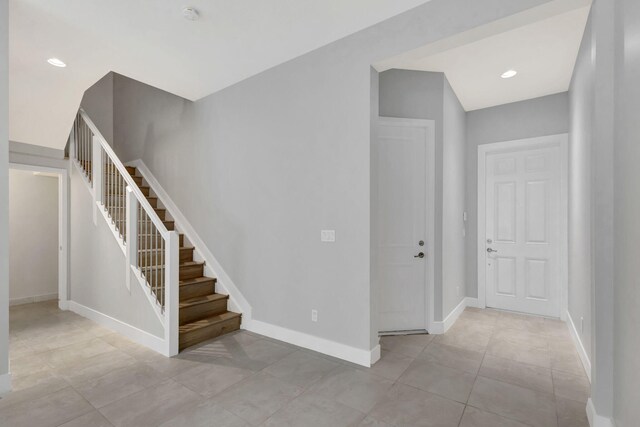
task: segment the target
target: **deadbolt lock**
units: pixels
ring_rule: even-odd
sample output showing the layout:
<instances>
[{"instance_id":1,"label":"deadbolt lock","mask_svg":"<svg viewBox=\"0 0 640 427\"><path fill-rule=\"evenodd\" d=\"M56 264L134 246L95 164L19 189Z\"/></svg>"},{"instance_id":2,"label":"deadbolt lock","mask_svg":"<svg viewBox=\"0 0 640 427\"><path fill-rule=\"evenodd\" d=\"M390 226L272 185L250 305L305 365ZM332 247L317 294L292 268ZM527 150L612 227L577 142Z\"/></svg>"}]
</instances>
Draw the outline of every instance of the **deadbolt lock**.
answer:
<instances>
[{"instance_id":1,"label":"deadbolt lock","mask_svg":"<svg viewBox=\"0 0 640 427\"><path fill-rule=\"evenodd\" d=\"M424 246L424 241L422 240L420 240L418 244L420 245L418 246Z\"/></svg>"}]
</instances>

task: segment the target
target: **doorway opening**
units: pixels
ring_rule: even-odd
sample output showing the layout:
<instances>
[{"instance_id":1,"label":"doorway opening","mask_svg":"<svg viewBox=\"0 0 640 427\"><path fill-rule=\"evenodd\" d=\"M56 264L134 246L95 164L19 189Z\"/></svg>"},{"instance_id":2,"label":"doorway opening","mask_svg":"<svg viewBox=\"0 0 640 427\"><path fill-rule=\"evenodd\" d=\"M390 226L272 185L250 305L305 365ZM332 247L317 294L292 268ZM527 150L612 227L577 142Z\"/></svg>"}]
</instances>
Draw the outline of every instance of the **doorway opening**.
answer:
<instances>
[{"instance_id":1,"label":"doorway opening","mask_svg":"<svg viewBox=\"0 0 640 427\"><path fill-rule=\"evenodd\" d=\"M63 169L11 163L9 167L9 178L10 288L10 306L14 306L51 300L56 301L59 308L67 310L68 291L67 222L68 215L67 170Z\"/></svg>"}]
</instances>

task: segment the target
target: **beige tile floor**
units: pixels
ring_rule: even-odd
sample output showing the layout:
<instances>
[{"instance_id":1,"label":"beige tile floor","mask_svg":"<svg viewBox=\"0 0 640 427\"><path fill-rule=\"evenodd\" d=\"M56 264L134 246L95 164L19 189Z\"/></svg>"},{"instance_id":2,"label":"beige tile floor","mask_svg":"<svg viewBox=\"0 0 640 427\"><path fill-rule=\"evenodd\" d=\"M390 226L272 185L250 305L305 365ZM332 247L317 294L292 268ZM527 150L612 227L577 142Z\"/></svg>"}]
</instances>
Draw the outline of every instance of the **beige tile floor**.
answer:
<instances>
[{"instance_id":1,"label":"beige tile floor","mask_svg":"<svg viewBox=\"0 0 640 427\"><path fill-rule=\"evenodd\" d=\"M57 426L72 427L141 426L342 426L579 427L588 426L584 409L590 388L565 324L553 320L468 308L447 334L439 336L421 335L382 338L382 359L370 370L247 332L240 332L212 341L172 359L164 358L72 313L59 311L52 302L13 307L10 311L11 361L15 391L0 400L0 426L22 427Z\"/></svg>"}]
</instances>

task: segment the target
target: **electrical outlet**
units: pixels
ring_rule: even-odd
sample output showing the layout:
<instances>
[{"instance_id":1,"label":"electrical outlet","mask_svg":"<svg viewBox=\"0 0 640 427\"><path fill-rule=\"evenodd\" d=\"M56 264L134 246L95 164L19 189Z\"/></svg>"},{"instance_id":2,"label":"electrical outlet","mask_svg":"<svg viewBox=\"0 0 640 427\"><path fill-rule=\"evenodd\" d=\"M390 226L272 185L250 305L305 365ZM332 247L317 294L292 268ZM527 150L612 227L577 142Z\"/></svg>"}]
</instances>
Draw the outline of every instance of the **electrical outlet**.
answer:
<instances>
[{"instance_id":1,"label":"electrical outlet","mask_svg":"<svg viewBox=\"0 0 640 427\"><path fill-rule=\"evenodd\" d=\"M312 309L311 312L311 319L313 322L317 322L318 320L318 311L314 309Z\"/></svg>"},{"instance_id":2,"label":"electrical outlet","mask_svg":"<svg viewBox=\"0 0 640 427\"><path fill-rule=\"evenodd\" d=\"M336 239L335 230L321 230L321 242L335 242Z\"/></svg>"}]
</instances>

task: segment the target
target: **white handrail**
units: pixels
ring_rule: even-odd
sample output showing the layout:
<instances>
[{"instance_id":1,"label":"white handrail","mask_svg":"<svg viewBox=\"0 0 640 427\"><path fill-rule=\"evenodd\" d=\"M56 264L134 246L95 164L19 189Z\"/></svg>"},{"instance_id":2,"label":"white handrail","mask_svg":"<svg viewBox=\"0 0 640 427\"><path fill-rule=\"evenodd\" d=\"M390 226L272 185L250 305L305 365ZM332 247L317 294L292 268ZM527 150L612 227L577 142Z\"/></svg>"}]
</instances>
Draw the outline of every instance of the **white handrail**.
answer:
<instances>
[{"instance_id":1,"label":"white handrail","mask_svg":"<svg viewBox=\"0 0 640 427\"><path fill-rule=\"evenodd\" d=\"M154 224L160 232L164 239L168 239L168 231L166 227L137 185L111 147L106 141L96 126L85 111L81 107L79 111L85 122L89 127L93 133L98 139L102 148L112 161L129 187L139 203L147 213Z\"/></svg>"}]
</instances>

